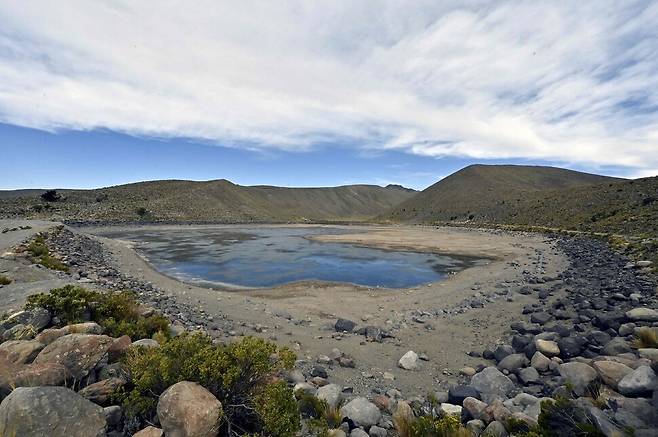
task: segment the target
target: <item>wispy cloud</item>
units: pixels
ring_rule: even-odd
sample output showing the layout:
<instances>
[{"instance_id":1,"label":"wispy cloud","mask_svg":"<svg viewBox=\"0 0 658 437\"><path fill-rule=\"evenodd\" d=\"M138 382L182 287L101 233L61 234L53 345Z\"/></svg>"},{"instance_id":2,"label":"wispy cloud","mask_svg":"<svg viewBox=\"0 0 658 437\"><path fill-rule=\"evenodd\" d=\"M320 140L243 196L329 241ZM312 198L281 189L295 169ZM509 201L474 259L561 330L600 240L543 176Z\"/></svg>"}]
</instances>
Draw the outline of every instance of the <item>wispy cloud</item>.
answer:
<instances>
[{"instance_id":1,"label":"wispy cloud","mask_svg":"<svg viewBox=\"0 0 658 437\"><path fill-rule=\"evenodd\" d=\"M8 0L0 3L0 121L48 130L106 128L136 135L189 137L239 147L265 149L306 150L319 143L337 142L375 151L394 149L425 156L460 156L481 159L528 158L598 166L627 166L630 174L644 174L658 167L658 2L637 1L527 2L344 1L282 2L81 1L53 2Z\"/></svg>"}]
</instances>

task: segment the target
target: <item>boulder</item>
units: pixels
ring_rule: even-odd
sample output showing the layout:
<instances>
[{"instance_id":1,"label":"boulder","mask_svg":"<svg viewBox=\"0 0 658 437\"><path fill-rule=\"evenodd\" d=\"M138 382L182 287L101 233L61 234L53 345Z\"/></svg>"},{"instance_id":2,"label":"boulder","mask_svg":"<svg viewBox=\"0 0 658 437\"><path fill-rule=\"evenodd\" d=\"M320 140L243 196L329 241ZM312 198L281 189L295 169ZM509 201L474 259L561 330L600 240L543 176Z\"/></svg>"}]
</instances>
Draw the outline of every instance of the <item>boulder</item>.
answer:
<instances>
[{"instance_id":1,"label":"boulder","mask_svg":"<svg viewBox=\"0 0 658 437\"><path fill-rule=\"evenodd\" d=\"M550 367L551 360L540 352L541 351L536 351L532 358L530 363L532 367L541 372L545 372L549 370L549 365Z\"/></svg>"},{"instance_id":2,"label":"boulder","mask_svg":"<svg viewBox=\"0 0 658 437\"><path fill-rule=\"evenodd\" d=\"M565 382L573 386L573 390L578 396L582 396L586 395L591 384L598 379L598 375L595 369L588 365L580 362L570 362L559 365L558 369L560 375L564 378Z\"/></svg>"},{"instance_id":3,"label":"boulder","mask_svg":"<svg viewBox=\"0 0 658 437\"><path fill-rule=\"evenodd\" d=\"M614 390L618 390L618 384L625 376L633 371L631 368L621 363L610 361L602 360L600 361L593 361L592 366L597 372L603 382Z\"/></svg>"},{"instance_id":4,"label":"boulder","mask_svg":"<svg viewBox=\"0 0 658 437\"><path fill-rule=\"evenodd\" d=\"M102 408L85 399L78 394L65 387L18 387L0 404L0 436L40 437L47 436L58 437L96 437L105 436L106 419Z\"/></svg>"},{"instance_id":5,"label":"boulder","mask_svg":"<svg viewBox=\"0 0 658 437\"><path fill-rule=\"evenodd\" d=\"M533 367L529 367L522 369L518 372L518 377L521 382L525 385L536 383L540 380L539 372Z\"/></svg>"},{"instance_id":6,"label":"boulder","mask_svg":"<svg viewBox=\"0 0 658 437\"><path fill-rule=\"evenodd\" d=\"M364 430L360 428L354 428L350 433L350 437L369 437L369 434Z\"/></svg>"},{"instance_id":7,"label":"boulder","mask_svg":"<svg viewBox=\"0 0 658 437\"><path fill-rule=\"evenodd\" d=\"M126 381L120 378L109 378L89 385L80 390L78 393L86 399L100 405L105 405L109 402L112 395L121 387L126 384Z\"/></svg>"},{"instance_id":8,"label":"boulder","mask_svg":"<svg viewBox=\"0 0 658 437\"><path fill-rule=\"evenodd\" d=\"M453 415L461 417L462 411L462 406L446 403L442 403L439 408L440 412L447 416Z\"/></svg>"},{"instance_id":9,"label":"boulder","mask_svg":"<svg viewBox=\"0 0 658 437\"><path fill-rule=\"evenodd\" d=\"M95 322L84 322L82 323L67 325L68 333L87 334L94 334L99 335L103 333L103 329L100 325Z\"/></svg>"},{"instance_id":10,"label":"boulder","mask_svg":"<svg viewBox=\"0 0 658 437\"><path fill-rule=\"evenodd\" d=\"M509 345L501 345L497 346L493 353L495 361L499 362L509 355L514 354L515 351L513 347Z\"/></svg>"},{"instance_id":11,"label":"boulder","mask_svg":"<svg viewBox=\"0 0 658 437\"><path fill-rule=\"evenodd\" d=\"M496 399L507 399L514 390L516 385L506 376L494 367L488 367L472 377L470 385L478 391L483 401L489 403Z\"/></svg>"},{"instance_id":12,"label":"boulder","mask_svg":"<svg viewBox=\"0 0 658 437\"><path fill-rule=\"evenodd\" d=\"M321 387L316 391L316 397L321 400L323 400L327 403L330 408L336 408L339 404L341 400L342 396L342 386L335 384L328 384Z\"/></svg>"},{"instance_id":13,"label":"boulder","mask_svg":"<svg viewBox=\"0 0 658 437\"><path fill-rule=\"evenodd\" d=\"M536 350L543 354L547 357L560 356L560 349L557 342L548 340L538 339L534 341L535 343Z\"/></svg>"},{"instance_id":14,"label":"boulder","mask_svg":"<svg viewBox=\"0 0 658 437\"><path fill-rule=\"evenodd\" d=\"M43 308L34 308L27 310L23 310L13 314L8 317L0 323L0 327L7 329L19 324L32 327L37 332L45 328L51 322L51 316L49 311Z\"/></svg>"},{"instance_id":15,"label":"boulder","mask_svg":"<svg viewBox=\"0 0 658 437\"><path fill-rule=\"evenodd\" d=\"M216 397L202 386L193 382L183 381L169 387L160 395L157 405L157 412L164 434L168 437L201 437L217 435L223 412L222 405Z\"/></svg>"},{"instance_id":16,"label":"boulder","mask_svg":"<svg viewBox=\"0 0 658 437\"><path fill-rule=\"evenodd\" d=\"M157 348L161 346L160 345L156 340L150 339L141 339L136 341L135 341L131 344L131 348L132 347Z\"/></svg>"},{"instance_id":17,"label":"boulder","mask_svg":"<svg viewBox=\"0 0 658 437\"><path fill-rule=\"evenodd\" d=\"M371 437L387 437L388 433L386 429L378 426L372 426L369 430L368 435Z\"/></svg>"},{"instance_id":18,"label":"boulder","mask_svg":"<svg viewBox=\"0 0 658 437\"><path fill-rule=\"evenodd\" d=\"M13 340L29 340L34 338L36 334L36 330L30 325L17 324L2 333L2 341Z\"/></svg>"},{"instance_id":19,"label":"boulder","mask_svg":"<svg viewBox=\"0 0 658 437\"><path fill-rule=\"evenodd\" d=\"M0 365L4 365L1 363L24 364L31 363L45 346L40 342L32 340L14 340L12 341L8 341L0 344Z\"/></svg>"},{"instance_id":20,"label":"boulder","mask_svg":"<svg viewBox=\"0 0 658 437\"><path fill-rule=\"evenodd\" d=\"M103 408L103 412L105 416L108 428L114 428L120 425L123 418L123 412L121 407L117 405L114 405Z\"/></svg>"},{"instance_id":21,"label":"boulder","mask_svg":"<svg viewBox=\"0 0 658 437\"><path fill-rule=\"evenodd\" d=\"M469 397L463 400L463 408L468 414L471 418L483 421L485 423L489 423L491 419L490 413L486 411L487 407L487 404L473 397Z\"/></svg>"},{"instance_id":22,"label":"boulder","mask_svg":"<svg viewBox=\"0 0 658 437\"><path fill-rule=\"evenodd\" d=\"M639 307L633 309L626 312L625 315L627 319L633 322L643 321L648 322L654 322L658 321L658 311L650 308L643 307Z\"/></svg>"},{"instance_id":23,"label":"boulder","mask_svg":"<svg viewBox=\"0 0 658 437\"><path fill-rule=\"evenodd\" d=\"M149 426L134 434L133 437L162 437L163 433L162 429L151 426Z\"/></svg>"},{"instance_id":24,"label":"boulder","mask_svg":"<svg viewBox=\"0 0 658 437\"><path fill-rule=\"evenodd\" d=\"M509 434L504 426L501 422L497 421L493 421L488 425L482 433L482 435L489 437L505 437L509 436Z\"/></svg>"},{"instance_id":25,"label":"boulder","mask_svg":"<svg viewBox=\"0 0 658 437\"><path fill-rule=\"evenodd\" d=\"M355 327L356 327L356 323L350 320L341 318L336 321L334 327L337 332L352 332Z\"/></svg>"},{"instance_id":26,"label":"boulder","mask_svg":"<svg viewBox=\"0 0 658 437\"><path fill-rule=\"evenodd\" d=\"M377 406L372 403L367 399L363 397L357 397L345 405L340 410L341 418L349 418L357 426L367 428L377 424L381 418L381 413Z\"/></svg>"},{"instance_id":27,"label":"boulder","mask_svg":"<svg viewBox=\"0 0 658 437\"><path fill-rule=\"evenodd\" d=\"M620 354L632 352L630 344L625 340L621 337L615 337L605 345L602 351L602 354L612 356L618 355Z\"/></svg>"},{"instance_id":28,"label":"boulder","mask_svg":"<svg viewBox=\"0 0 658 437\"><path fill-rule=\"evenodd\" d=\"M525 354L512 354L507 356L499 362L497 367L501 370L507 370L511 372L515 372L520 369L528 365L528 360Z\"/></svg>"},{"instance_id":29,"label":"boulder","mask_svg":"<svg viewBox=\"0 0 658 437\"><path fill-rule=\"evenodd\" d=\"M406 370L414 370L418 368L419 364L419 357L414 351L409 351L403 355L398 362L398 366Z\"/></svg>"},{"instance_id":30,"label":"boulder","mask_svg":"<svg viewBox=\"0 0 658 437\"><path fill-rule=\"evenodd\" d=\"M108 349L114 340L111 337L99 335L83 334L69 334L56 340L44 348L38 355L34 361L35 364L60 364L67 370L67 378L71 378L77 380L82 380L99 362L106 354Z\"/></svg>"},{"instance_id":31,"label":"boulder","mask_svg":"<svg viewBox=\"0 0 658 437\"><path fill-rule=\"evenodd\" d=\"M35 340L46 345L48 345L57 339L64 336L70 334L68 326L61 328L53 328L44 330L38 334L35 338Z\"/></svg>"},{"instance_id":32,"label":"boulder","mask_svg":"<svg viewBox=\"0 0 658 437\"><path fill-rule=\"evenodd\" d=\"M467 398L471 397L476 399L480 399L480 395L477 389L471 386L459 385L454 385L449 388L447 401L452 404L458 405L462 405L463 401Z\"/></svg>"},{"instance_id":33,"label":"boulder","mask_svg":"<svg viewBox=\"0 0 658 437\"><path fill-rule=\"evenodd\" d=\"M639 396L649 396L658 386L658 381L655 373L650 366L641 366L629 373L620 380L618 384L618 388L621 393L626 396L630 396L634 397Z\"/></svg>"}]
</instances>

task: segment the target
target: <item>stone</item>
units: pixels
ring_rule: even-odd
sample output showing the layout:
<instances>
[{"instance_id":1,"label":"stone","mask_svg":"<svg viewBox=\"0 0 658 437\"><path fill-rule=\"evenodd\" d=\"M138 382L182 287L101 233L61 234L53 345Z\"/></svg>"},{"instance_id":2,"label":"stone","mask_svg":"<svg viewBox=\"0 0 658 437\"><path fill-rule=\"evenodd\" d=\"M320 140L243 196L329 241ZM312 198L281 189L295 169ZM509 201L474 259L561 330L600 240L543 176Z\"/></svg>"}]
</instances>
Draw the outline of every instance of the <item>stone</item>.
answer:
<instances>
[{"instance_id":1,"label":"stone","mask_svg":"<svg viewBox=\"0 0 658 437\"><path fill-rule=\"evenodd\" d=\"M59 328L46 329L39 333L35 338L35 340L46 345L47 345L59 338L69 334L69 330L68 325L67 327Z\"/></svg>"},{"instance_id":2,"label":"stone","mask_svg":"<svg viewBox=\"0 0 658 437\"><path fill-rule=\"evenodd\" d=\"M466 428L470 431L472 436L477 436L481 435L486 426L486 425L482 420L474 419L473 420L469 420L466 424Z\"/></svg>"},{"instance_id":3,"label":"stone","mask_svg":"<svg viewBox=\"0 0 658 437\"><path fill-rule=\"evenodd\" d=\"M340 410L341 418L349 418L355 425L355 426L367 428L377 424L381 418L381 413L378 407L363 397L357 397L345 405Z\"/></svg>"},{"instance_id":4,"label":"stone","mask_svg":"<svg viewBox=\"0 0 658 437\"><path fill-rule=\"evenodd\" d=\"M650 322L654 322L658 321L658 311L654 310L650 308L643 307L639 307L633 309L626 312L625 315L627 319L633 322L641 321Z\"/></svg>"},{"instance_id":5,"label":"stone","mask_svg":"<svg viewBox=\"0 0 658 437\"><path fill-rule=\"evenodd\" d=\"M403 355L398 362L398 366L406 370L414 370L418 368L419 364L419 359L416 353L412 351L409 351Z\"/></svg>"},{"instance_id":6,"label":"stone","mask_svg":"<svg viewBox=\"0 0 658 437\"><path fill-rule=\"evenodd\" d=\"M312 396L315 396L317 389L315 386L309 383L305 382L301 382L296 384L293 388L293 391L297 397L301 397L301 393Z\"/></svg>"},{"instance_id":7,"label":"stone","mask_svg":"<svg viewBox=\"0 0 658 437\"><path fill-rule=\"evenodd\" d=\"M488 367L483 370L472 377L470 385L477 390L484 402L489 403L496 399L507 399L514 390L515 388L515 384L495 367Z\"/></svg>"},{"instance_id":8,"label":"stone","mask_svg":"<svg viewBox=\"0 0 658 437\"><path fill-rule=\"evenodd\" d=\"M105 405L109 402L111 397L116 391L118 389L126 384L126 381L120 378L109 378L89 385L80 390L78 393L86 399L100 405Z\"/></svg>"},{"instance_id":9,"label":"stone","mask_svg":"<svg viewBox=\"0 0 658 437\"><path fill-rule=\"evenodd\" d=\"M347 434L342 429L338 428L336 429L331 429L327 431L327 437L347 437Z\"/></svg>"},{"instance_id":10,"label":"stone","mask_svg":"<svg viewBox=\"0 0 658 437\"><path fill-rule=\"evenodd\" d=\"M545 372L549 370L551 360L540 352L541 351L536 351L532 357L530 364L535 369L540 372Z\"/></svg>"},{"instance_id":11,"label":"stone","mask_svg":"<svg viewBox=\"0 0 658 437\"><path fill-rule=\"evenodd\" d=\"M369 434L364 430L360 428L354 428L350 433L350 437L369 437Z\"/></svg>"},{"instance_id":12,"label":"stone","mask_svg":"<svg viewBox=\"0 0 658 437\"><path fill-rule=\"evenodd\" d=\"M339 405L342 398L342 386L335 384L328 384L318 389L315 394L318 399L323 400L327 403L330 408L335 408Z\"/></svg>"},{"instance_id":13,"label":"stone","mask_svg":"<svg viewBox=\"0 0 658 437\"><path fill-rule=\"evenodd\" d=\"M472 397L469 397L464 400L462 405L464 409L468 414L471 418L480 420L486 423L490 423L491 419L490 413L486 411L488 405L484 402Z\"/></svg>"},{"instance_id":14,"label":"stone","mask_svg":"<svg viewBox=\"0 0 658 437\"><path fill-rule=\"evenodd\" d=\"M175 384L166 389L160 396L157 405L157 412L163 432L167 437L200 437L217 435L223 414L222 404L215 396L199 384L187 381L183 381Z\"/></svg>"},{"instance_id":15,"label":"stone","mask_svg":"<svg viewBox=\"0 0 658 437\"><path fill-rule=\"evenodd\" d=\"M321 366L315 366L311 369L310 374L310 376L315 377L317 377L328 378L328 374L325 368Z\"/></svg>"},{"instance_id":16,"label":"stone","mask_svg":"<svg viewBox=\"0 0 658 437\"><path fill-rule=\"evenodd\" d=\"M36 334L36 330L30 325L17 324L7 330L2 334L2 338L4 341L11 340L29 340L34 338Z\"/></svg>"},{"instance_id":17,"label":"stone","mask_svg":"<svg viewBox=\"0 0 658 437\"><path fill-rule=\"evenodd\" d=\"M98 335L102 334L103 328L98 324L94 322L86 322L82 323L67 325L68 333L87 334L94 334Z\"/></svg>"},{"instance_id":18,"label":"stone","mask_svg":"<svg viewBox=\"0 0 658 437\"><path fill-rule=\"evenodd\" d=\"M118 361L121 357L127 353L132 343L131 337L124 335L114 340L108 349L108 361L113 362Z\"/></svg>"},{"instance_id":19,"label":"stone","mask_svg":"<svg viewBox=\"0 0 658 437\"><path fill-rule=\"evenodd\" d=\"M476 372L476 370L472 367L465 367L461 369L460 370L460 374L465 376L472 377Z\"/></svg>"},{"instance_id":20,"label":"stone","mask_svg":"<svg viewBox=\"0 0 658 437\"><path fill-rule=\"evenodd\" d=\"M641 366L629 373L619 381L618 388L621 394L632 397L650 395L658 387L658 383L655 373L650 366L646 366Z\"/></svg>"},{"instance_id":21,"label":"stone","mask_svg":"<svg viewBox=\"0 0 658 437\"><path fill-rule=\"evenodd\" d=\"M560 351L560 357L565 358L572 358L580 355L583 349L585 341L582 339L575 337L566 337L561 339L557 341L558 347Z\"/></svg>"},{"instance_id":22,"label":"stone","mask_svg":"<svg viewBox=\"0 0 658 437\"><path fill-rule=\"evenodd\" d=\"M506 356L513 354L515 352L512 346L508 345L501 345L497 346L493 353L495 361L498 362L502 361Z\"/></svg>"},{"instance_id":23,"label":"stone","mask_svg":"<svg viewBox=\"0 0 658 437\"><path fill-rule=\"evenodd\" d=\"M506 421L508 417L512 414L510 410L505 406L502 400L498 398L493 401L487 408L487 410L492 417L496 421L502 422Z\"/></svg>"},{"instance_id":24,"label":"stone","mask_svg":"<svg viewBox=\"0 0 658 437\"><path fill-rule=\"evenodd\" d=\"M655 363L658 363L658 348L640 348L637 350L640 357L643 358L647 359Z\"/></svg>"},{"instance_id":25,"label":"stone","mask_svg":"<svg viewBox=\"0 0 658 437\"><path fill-rule=\"evenodd\" d=\"M536 349L547 357L558 356L560 355L560 349L557 342L548 340L536 339L535 344Z\"/></svg>"},{"instance_id":26,"label":"stone","mask_svg":"<svg viewBox=\"0 0 658 437\"><path fill-rule=\"evenodd\" d=\"M532 323L536 323L540 325L544 325L545 324L552 319L551 315L545 312L540 312L538 313L533 313L531 316L531 321Z\"/></svg>"},{"instance_id":27,"label":"stone","mask_svg":"<svg viewBox=\"0 0 658 437\"><path fill-rule=\"evenodd\" d=\"M507 370L511 372L514 372L521 368L525 367L528 363L528 360L525 354L512 354L507 356L499 362L497 367L501 370Z\"/></svg>"},{"instance_id":28,"label":"stone","mask_svg":"<svg viewBox=\"0 0 658 437\"><path fill-rule=\"evenodd\" d=\"M596 370L603 382L614 390L618 390L618 384L625 376L633 371L631 368L621 363L610 361L603 360L599 361L594 361L591 366Z\"/></svg>"},{"instance_id":29,"label":"stone","mask_svg":"<svg viewBox=\"0 0 658 437\"><path fill-rule=\"evenodd\" d=\"M113 341L111 337L99 335L83 334L69 334L56 340L44 348L38 355L34 361L35 364L60 364L66 369L67 377L76 380L81 380L88 375L91 370L96 366L106 353Z\"/></svg>"},{"instance_id":30,"label":"stone","mask_svg":"<svg viewBox=\"0 0 658 437\"><path fill-rule=\"evenodd\" d=\"M372 426L369 430L369 436L372 437L387 437L387 433L388 434L386 429L378 426Z\"/></svg>"},{"instance_id":31,"label":"stone","mask_svg":"<svg viewBox=\"0 0 658 437\"><path fill-rule=\"evenodd\" d=\"M7 329L19 324L32 327L37 332L47 327L51 320L51 316L49 311L43 308L34 308L27 310L23 310L13 314L8 317L0 323L0 327Z\"/></svg>"},{"instance_id":32,"label":"stone","mask_svg":"<svg viewBox=\"0 0 658 437\"><path fill-rule=\"evenodd\" d=\"M350 320L341 318L336 321L334 327L337 332L352 332L355 327L356 327L356 323Z\"/></svg>"},{"instance_id":33,"label":"stone","mask_svg":"<svg viewBox=\"0 0 658 437\"><path fill-rule=\"evenodd\" d=\"M47 436L86 437L98 437L105 436L106 419L102 408L85 399L80 395L65 387L19 387L14 390L5 398L0 406L0 436L40 437Z\"/></svg>"},{"instance_id":34,"label":"stone","mask_svg":"<svg viewBox=\"0 0 658 437\"><path fill-rule=\"evenodd\" d=\"M123 416L123 412L121 407L117 405L114 405L103 408L103 413L106 419L107 425L109 428L113 428L119 426L122 420Z\"/></svg>"},{"instance_id":35,"label":"stone","mask_svg":"<svg viewBox=\"0 0 658 437\"><path fill-rule=\"evenodd\" d=\"M445 415L452 415L461 416L462 410L462 406L450 404L448 403L442 403L439 408L439 412L440 411Z\"/></svg>"},{"instance_id":36,"label":"stone","mask_svg":"<svg viewBox=\"0 0 658 437\"><path fill-rule=\"evenodd\" d=\"M15 340L9 341L0 344L0 366L2 363L21 364L31 363L45 346L45 345L37 341L31 340Z\"/></svg>"},{"instance_id":37,"label":"stone","mask_svg":"<svg viewBox=\"0 0 658 437\"><path fill-rule=\"evenodd\" d=\"M133 437L162 437L163 433L162 429L151 426L149 426L145 428L134 434Z\"/></svg>"},{"instance_id":38,"label":"stone","mask_svg":"<svg viewBox=\"0 0 658 437\"><path fill-rule=\"evenodd\" d=\"M159 348L160 344L155 340L151 339L141 339L136 341L132 342L131 347L135 347L154 348Z\"/></svg>"},{"instance_id":39,"label":"stone","mask_svg":"<svg viewBox=\"0 0 658 437\"><path fill-rule=\"evenodd\" d=\"M518 372L518 377L521 382L525 385L536 383L540 380L539 374L537 370L533 367L530 367L522 369Z\"/></svg>"},{"instance_id":40,"label":"stone","mask_svg":"<svg viewBox=\"0 0 658 437\"><path fill-rule=\"evenodd\" d=\"M583 396L587 394L590 386L598 377L596 370L590 366L586 364L578 362L569 362L560 365L558 368L559 374L564 378L565 382L573 386L573 391L579 396Z\"/></svg>"},{"instance_id":41,"label":"stone","mask_svg":"<svg viewBox=\"0 0 658 437\"><path fill-rule=\"evenodd\" d=\"M506 429L502 423L498 421L493 421L486 427L482 434L483 435L489 437L508 437L509 435Z\"/></svg>"},{"instance_id":42,"label":"stone","mask_svg":"<svg viewBox=\"0 0 658 437\"><path fill-rule=\"evenodd\" d=\"M471 397L476 399L480 399L480 395L477 389L471 386L459 385L454 385L449 388L447 401L452 404L458 405L462 405L463 401L467 398Z\"/></svg>"},{"instance_id":43,"label":"stone","mask_svg":"<svg viewBox=\"0 0 658 437\"><path fill-rule=\"evenodd\" d=\"M620 337L615 337L610 341L606 344L602 350L602 354L612 356L633 352L630 345L627 341Z\"/></svg>"}]
</instances>

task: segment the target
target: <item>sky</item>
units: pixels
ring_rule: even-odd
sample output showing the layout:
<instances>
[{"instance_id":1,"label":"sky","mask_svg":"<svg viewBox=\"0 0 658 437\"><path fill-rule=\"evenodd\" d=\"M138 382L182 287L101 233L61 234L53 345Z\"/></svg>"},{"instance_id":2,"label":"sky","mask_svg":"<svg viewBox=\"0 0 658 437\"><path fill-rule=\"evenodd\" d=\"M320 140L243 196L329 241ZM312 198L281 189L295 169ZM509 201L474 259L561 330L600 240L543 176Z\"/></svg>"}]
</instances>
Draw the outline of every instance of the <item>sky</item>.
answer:
<instances>
[{"instance_id":1,"label":"sky","mask_svg":"<svg viewBox=\"0 0 658 437\"><path fill-rule=\"evenodd\" d=\"M639 177L658 175L658 18L658 2L646 1L384 1L175 1L71 0L64 2L30 0L0 1L0 189L65 187L88 188L152 179L228 179L243 185L326 186L356 183L399 184L420 189L471 163L505 163L551 165L616 176Z\"/></svg>"}]
</instances>

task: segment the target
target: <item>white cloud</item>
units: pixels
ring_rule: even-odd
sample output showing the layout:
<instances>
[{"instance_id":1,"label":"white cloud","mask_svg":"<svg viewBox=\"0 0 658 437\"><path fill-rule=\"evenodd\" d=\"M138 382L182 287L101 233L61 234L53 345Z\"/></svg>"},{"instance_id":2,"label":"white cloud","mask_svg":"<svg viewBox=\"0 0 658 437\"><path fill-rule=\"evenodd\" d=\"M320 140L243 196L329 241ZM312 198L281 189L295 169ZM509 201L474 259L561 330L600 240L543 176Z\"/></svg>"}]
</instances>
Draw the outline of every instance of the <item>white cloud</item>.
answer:
<instances>
[{"instance_id":1,"label":"white cloud","mask_svg":"<svg viewBox=\"0 0 658 437\"><path fill-rule=\"evenodd\" d=\"M363 148L404 150L418 155L540 159L588 165L629 167L629 174L645 174L658 166L658 3L629 1L529 2L341 1L260 2L174 1L74 1L60 2L7 0L0 3L0 121L48 130L108 128L137 135L182 136L241 147L305 150L319 142L348 140Z\"/></svg>"}]
</instances>

